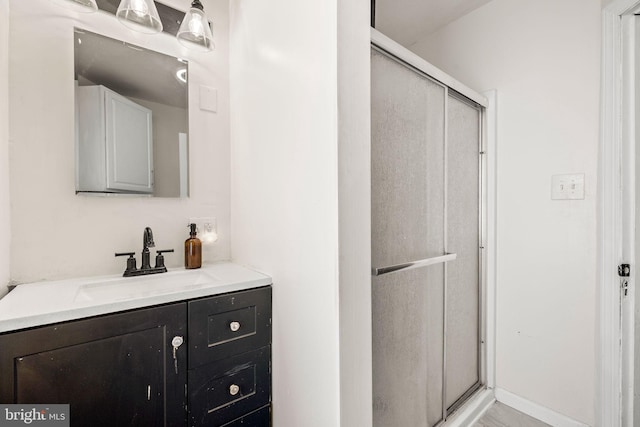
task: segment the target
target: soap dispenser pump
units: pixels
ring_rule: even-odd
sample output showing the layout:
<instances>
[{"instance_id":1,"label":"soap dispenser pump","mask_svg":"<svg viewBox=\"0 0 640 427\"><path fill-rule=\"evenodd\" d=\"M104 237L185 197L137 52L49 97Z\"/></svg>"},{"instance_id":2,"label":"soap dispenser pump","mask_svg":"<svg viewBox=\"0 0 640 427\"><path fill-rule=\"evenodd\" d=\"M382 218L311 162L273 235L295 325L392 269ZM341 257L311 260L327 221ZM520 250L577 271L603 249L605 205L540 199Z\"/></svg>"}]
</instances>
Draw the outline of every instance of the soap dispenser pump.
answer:
<instances>
[{"instance_id":1,"label":"soap dispenser pump","mask_svg":"<svg viewBox=\"0 0 640 427\"><path fill-rule=\"evenodd\" d=\"M185 269L195 269L201 267L202 259L202 245L201 241L197 237L196 224L194 223L189 224L190 230L190 237L186 240L184 245L185 251Z\"/></svg>"}]
</instances>

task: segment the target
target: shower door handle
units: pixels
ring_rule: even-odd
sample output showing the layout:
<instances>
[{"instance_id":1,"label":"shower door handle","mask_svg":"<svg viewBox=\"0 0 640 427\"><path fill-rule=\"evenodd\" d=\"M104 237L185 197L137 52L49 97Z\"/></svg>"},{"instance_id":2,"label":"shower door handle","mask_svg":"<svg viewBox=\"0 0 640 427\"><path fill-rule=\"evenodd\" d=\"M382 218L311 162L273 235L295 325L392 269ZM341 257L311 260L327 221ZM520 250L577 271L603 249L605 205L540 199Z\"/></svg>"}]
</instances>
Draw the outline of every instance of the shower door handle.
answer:
<instances>
[{"instance_id":1,"label":"shower door handle","mask_svg":"<svg viewBox=\"0 0 640 427\"><path fill-rule=\"evenodd\" d=\"M390 273L424 267L431 265L452 261L456 259L457 255L456 253L448 253L443 255L400 264L379 268L373 268L373 276L379 276Z\"/></svg>"}]
</instances>

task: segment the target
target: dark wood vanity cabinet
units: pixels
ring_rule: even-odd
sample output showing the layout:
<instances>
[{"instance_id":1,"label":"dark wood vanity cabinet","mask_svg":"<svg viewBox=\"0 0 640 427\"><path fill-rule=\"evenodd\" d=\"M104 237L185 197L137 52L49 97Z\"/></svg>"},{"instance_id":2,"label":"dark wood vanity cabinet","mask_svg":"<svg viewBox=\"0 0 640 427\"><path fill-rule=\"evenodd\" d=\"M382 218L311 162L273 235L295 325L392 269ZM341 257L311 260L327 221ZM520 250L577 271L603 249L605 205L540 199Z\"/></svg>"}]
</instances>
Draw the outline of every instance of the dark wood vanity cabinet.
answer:
<instances>
[{"instance_id":1,"label":"dark wood vanity cabinet","mask_svg":"<svg viewBox=\"0 0 640 427\"><path fill-rule=\"evenodd\" d=\"M57 324L0 335L0 403L69 403L72 426L225 426L266 427L271 425L270 403L271 387L270 347L271 339L271 286L255 289ZM184 343L175 350L176 364L172 343L173 337L183 337Z\"/></svg>"},{"instance_id":2,"label":"dark wood vanity cabinet","mask_svg":"<svg viewBox=\"0 0 640 427\"><path fill-rule=\"evenodd\" d=\"M184 425L184 391L186 363L182 362L177 375L172 360L172 348L166 345L175 336L185 336L186 303L143 309L47 326L29 330L0 335L0 401L4 403L70 403L71 425L84 425L107 426Z\"/></svg>"}]
</instances>

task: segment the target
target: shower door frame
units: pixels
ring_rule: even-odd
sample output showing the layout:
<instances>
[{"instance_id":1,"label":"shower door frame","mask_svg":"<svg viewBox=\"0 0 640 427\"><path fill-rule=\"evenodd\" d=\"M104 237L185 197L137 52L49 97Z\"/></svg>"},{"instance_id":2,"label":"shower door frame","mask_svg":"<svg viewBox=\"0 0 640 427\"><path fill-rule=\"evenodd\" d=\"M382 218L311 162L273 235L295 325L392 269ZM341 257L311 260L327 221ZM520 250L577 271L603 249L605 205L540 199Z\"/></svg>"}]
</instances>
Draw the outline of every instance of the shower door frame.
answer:
<instances>
[{"instance_id":1,"label":"shower door frame","mask_svg":"<svg viewBox=\"0 0 640 427\"><path fill-rule=\"evenodd\" d=\"M438 426L456 427L466 425L470 421L480 416L495 400L495 315L495 192L496 92L492 91L481 94L469 88L378 31L371 27L371 47L411 68L445 88L445 103L450 95L466 98L479 106L479 134L480 138L479 147L479 238L478 259L479 265L478 374L479 382L450 406L452 414L443 407L443 421ZM446 392L446 368L443 383L443 396ZM446 407L446 399L442 406Z\"/></svg>"}]
</instances>

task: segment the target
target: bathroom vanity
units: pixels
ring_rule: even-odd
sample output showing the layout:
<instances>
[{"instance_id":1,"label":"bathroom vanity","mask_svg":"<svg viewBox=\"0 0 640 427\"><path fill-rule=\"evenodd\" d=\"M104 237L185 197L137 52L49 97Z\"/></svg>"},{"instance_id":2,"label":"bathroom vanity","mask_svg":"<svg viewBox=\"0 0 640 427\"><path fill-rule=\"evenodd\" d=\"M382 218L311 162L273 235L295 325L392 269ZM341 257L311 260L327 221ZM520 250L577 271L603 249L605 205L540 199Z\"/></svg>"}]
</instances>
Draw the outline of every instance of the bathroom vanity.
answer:
<instances>
[{"instance_id":1,"label":"bathroom vanity","mask_svg":"<svg viewBox=\"0 0 640 427\"><path fill-rule=\"evenodd\" d=\"M0 403L70 403L71 425L138 426L271 426L271 282L268 277L236 265L224 262L195 272L183 271L142 278L102 278L21 285L0 301ZM51 299L47 309L46 294L52 287L60 289L58 301ZM16 305L23 305L22 315L16 313Z\"/></svg>"}]
</instances>

